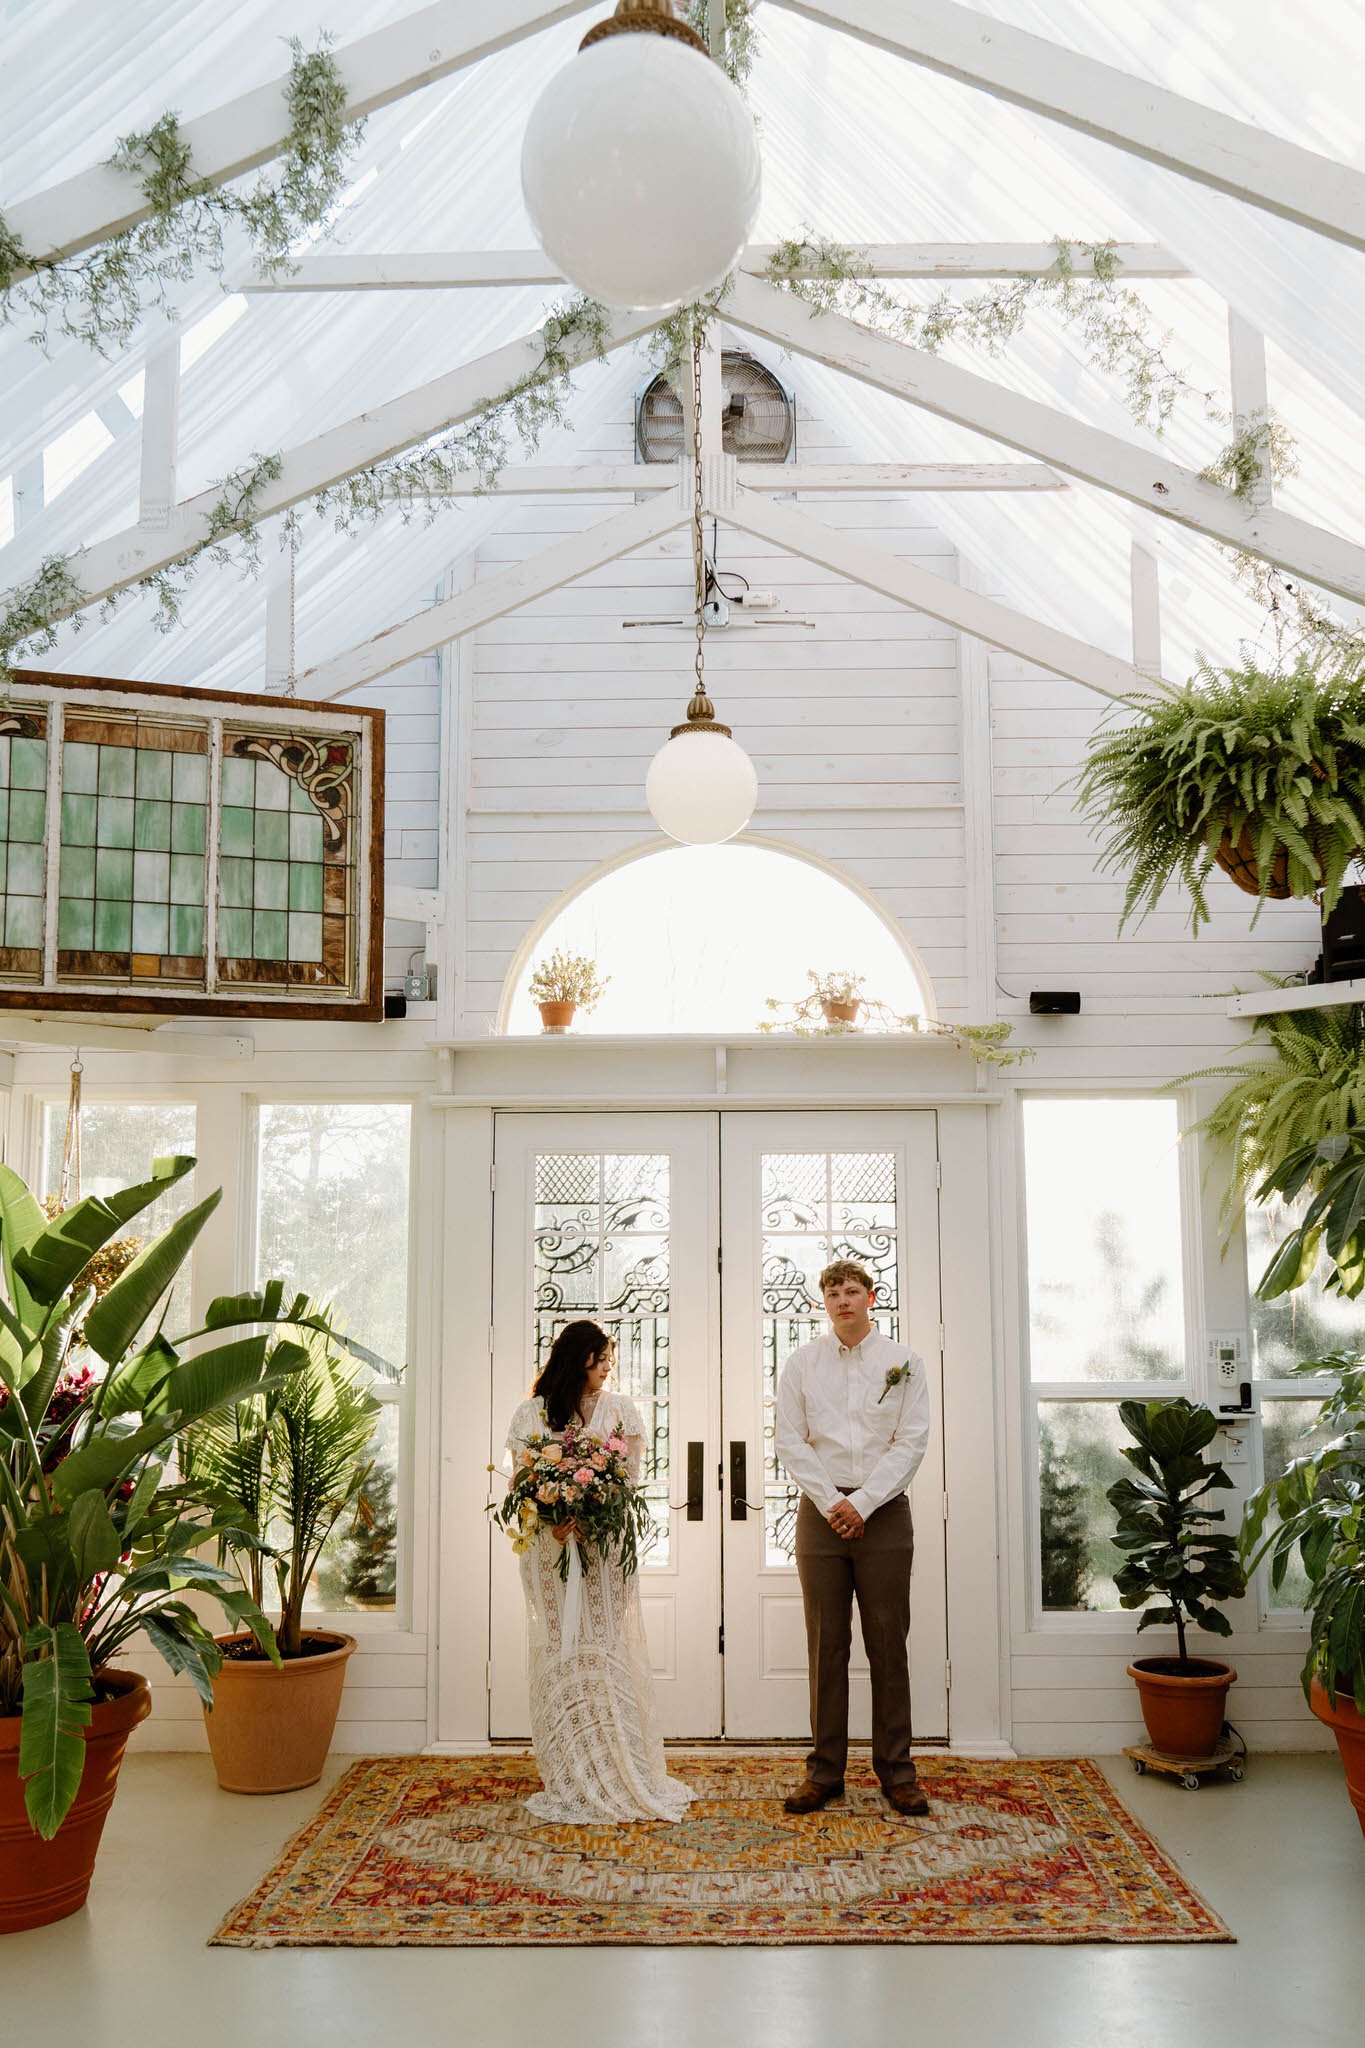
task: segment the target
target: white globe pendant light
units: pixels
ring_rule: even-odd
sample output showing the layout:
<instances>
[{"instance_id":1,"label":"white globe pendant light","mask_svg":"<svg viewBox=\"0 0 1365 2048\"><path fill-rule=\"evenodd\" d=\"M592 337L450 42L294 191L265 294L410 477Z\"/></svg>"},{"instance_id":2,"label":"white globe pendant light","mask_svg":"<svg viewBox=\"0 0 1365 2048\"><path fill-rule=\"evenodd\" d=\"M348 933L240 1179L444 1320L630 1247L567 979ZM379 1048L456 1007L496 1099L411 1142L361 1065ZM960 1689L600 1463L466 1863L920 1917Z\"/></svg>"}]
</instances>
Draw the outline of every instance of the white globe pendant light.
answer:
<instances>
[{"instance_id":1,"label":"white globe pendant light","mask_svg":"<svg viewBox=\"0 0 1365 2048\"><path fill-rule=\"evenodd\" d=\"M701 332L694 331L692 351L692 409L693 541L695 620L695 689L683 724L674 727L668 741L657 751L646 774L646 804L659 827L673 839L688 845L718 844L732 838L748 824L758 796L757 772L747 753L735 742L729 728L718 721L704 682L705 603L707 587L703 524L701 430Z\"/></svg>"},{"instance_id":2,"label":"white globe pendant light","mask_svg":"<svg viewBox=\"0 0 1365 2048\"><path fill-rule=\"evenodd\" d=\"M702 296L730 273L753 230L761 196L761 168L754 122L741 96L693 30L675 16L671 0L619 0L615 14L589 31L574 59L550 82L531 112L522 152L522 187L527 210L543 248L576 288L604 304L625 309L665 309Z\"/></svg>"}]
</instances>

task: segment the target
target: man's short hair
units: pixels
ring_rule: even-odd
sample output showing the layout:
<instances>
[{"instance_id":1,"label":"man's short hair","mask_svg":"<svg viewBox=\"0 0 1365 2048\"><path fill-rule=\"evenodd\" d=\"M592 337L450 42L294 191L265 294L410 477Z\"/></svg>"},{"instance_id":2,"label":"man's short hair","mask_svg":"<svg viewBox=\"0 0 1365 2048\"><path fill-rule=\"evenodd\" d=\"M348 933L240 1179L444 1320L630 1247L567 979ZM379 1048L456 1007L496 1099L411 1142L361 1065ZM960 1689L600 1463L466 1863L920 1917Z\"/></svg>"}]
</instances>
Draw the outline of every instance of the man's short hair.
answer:
<instances>
[{"instance_id":1,"label":"man's short hair","mask_svg":"<svg viewBox=\"0 0 1365 2048\"><path fill-rule=\"evenodd\" d=\"M875 1288L874 1279L864 1266L853 1260L841 1259L832 1262L824 1267L819 1276L819 1288L822 1295L830 1286L851 1280L855 1281L871 1293Z\"/></svg>"}]
</instances>

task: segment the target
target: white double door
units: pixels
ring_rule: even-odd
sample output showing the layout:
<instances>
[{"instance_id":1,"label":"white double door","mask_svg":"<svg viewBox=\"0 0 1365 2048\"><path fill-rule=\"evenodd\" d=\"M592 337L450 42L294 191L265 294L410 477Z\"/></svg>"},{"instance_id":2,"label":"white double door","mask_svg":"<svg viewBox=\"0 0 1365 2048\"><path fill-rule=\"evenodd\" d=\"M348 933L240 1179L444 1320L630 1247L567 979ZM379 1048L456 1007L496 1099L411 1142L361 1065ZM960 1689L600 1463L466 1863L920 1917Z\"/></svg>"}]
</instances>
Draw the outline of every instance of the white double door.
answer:
<instances>
[{"instance_id":1,"label":"white double door","mask_svg":"<svg viewBox=\"0 0 1365 2048\"><path fill-rule=\"evenodd\" d=\"M749 1740L800 1737L809 1731L805 1632L793 1551L797 1497L773 1454L773 1406L779 1369L790 1351L825 1327L816 1279L832 1257L856 1257L878 1281L877 1324L921 1354L928 1366L935 1422L930 1447L910 1492L915 1529L910 1666L916 1739L948 1738L936 1115L917 1112L501 1113L495 1142L492 1462L502 1464L506 1425L563 1323L587 1316L612 1331L618 1345L617 1385L641 1407L650 1439L646 1473L658 1531L639 1575L642 1601L665 1734L675 1737ZM529 1734L523 1604L512 1546L495 1533L491 1554L490 1733L497 1739ZM855 1737L871 1731L866 1663L855 1625L851 1725Z\"/></svg>"}]
</instances>

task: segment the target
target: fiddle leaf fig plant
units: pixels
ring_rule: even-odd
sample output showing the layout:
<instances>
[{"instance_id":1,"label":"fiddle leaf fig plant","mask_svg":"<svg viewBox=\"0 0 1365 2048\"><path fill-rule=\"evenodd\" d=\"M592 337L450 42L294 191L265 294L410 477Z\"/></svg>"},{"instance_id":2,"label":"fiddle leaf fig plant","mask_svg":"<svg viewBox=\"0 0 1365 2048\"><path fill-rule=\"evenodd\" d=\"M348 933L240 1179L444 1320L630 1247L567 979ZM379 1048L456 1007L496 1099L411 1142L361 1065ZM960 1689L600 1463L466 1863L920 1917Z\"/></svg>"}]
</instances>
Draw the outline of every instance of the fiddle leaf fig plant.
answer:
<instances>
[{"instance_id":1,"label":"fiddle leaf fig plant","mask_svg":"<svg viewBox=\"0 0 1365 2048\"><path fill-rule=\"evenodd\" d=\"M1180 1666L1188 1665L1187 1624L1224 1636L1232 1634L1231 1624L1216 1603L1241 1596L1247 1587L1235 1537L1210 1531L1227 1516L1206 1504L1210 1493L1233 1486L1221 1463L1205 1461L1203 1453L1219 1427L1213 1412L1182 1397L1168 1401L1126 1401L1119 1404L1120 1417L1134 1441L1121 1450L1137 1476L1121 1478L1106 1490L1119 1518L1113 1541L1128 1557L1114 1579L1123 1609L1144 1609L1138 1628L1175 1625Z\"/></svg>"}]
</instances>

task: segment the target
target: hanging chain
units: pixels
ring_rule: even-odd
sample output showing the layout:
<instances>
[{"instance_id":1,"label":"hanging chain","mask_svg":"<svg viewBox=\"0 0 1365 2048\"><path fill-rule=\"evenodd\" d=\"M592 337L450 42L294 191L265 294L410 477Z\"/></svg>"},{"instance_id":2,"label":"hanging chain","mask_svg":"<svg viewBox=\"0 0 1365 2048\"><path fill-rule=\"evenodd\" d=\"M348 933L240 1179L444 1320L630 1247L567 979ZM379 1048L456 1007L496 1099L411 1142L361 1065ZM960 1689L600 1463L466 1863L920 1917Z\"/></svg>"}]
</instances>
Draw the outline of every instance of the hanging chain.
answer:
<instances>
[{"instance_id":1,"label":"hanging chain","mask_svg":"<svg viewBox=\"0 0 1365 2048\"><path fill-rule=\"evenodd\" d=\"M58 1196L59 1209L65 1210L80 1198L81 1176L80 1137L81 1125L81 1080L83 1065L78 1047L71 1065L69 1101L60 1173Z\"/></svg>"},{"instance_id":2,"label":"hanging chain","mask_svg":"<svg viewBox=\"0 0 1365 2048\"><path fill-rule=\"evenodd\" d=\"M704 672L704 610L707 588L706 562L704 540L703 456L702 449L702 366L703 332L699 322L694 324L692 338L692 419L693 505L692 528L695 592L695 671L697 699L705 699ZM708 710L704 715L715 715Z\"/></svg>"},{"instance_id":3,"label":"hanging chain","mask_svg":"<svg viewBox=\"0 0 1365 2048\"><path fill-rule=\"evenodd\" d=\"M292 698L296 696L296 594L297 570L297 526L291 521L289 528L289 627L288 672L283 691L285 697Z\"/></svg>"}]
</instances>

